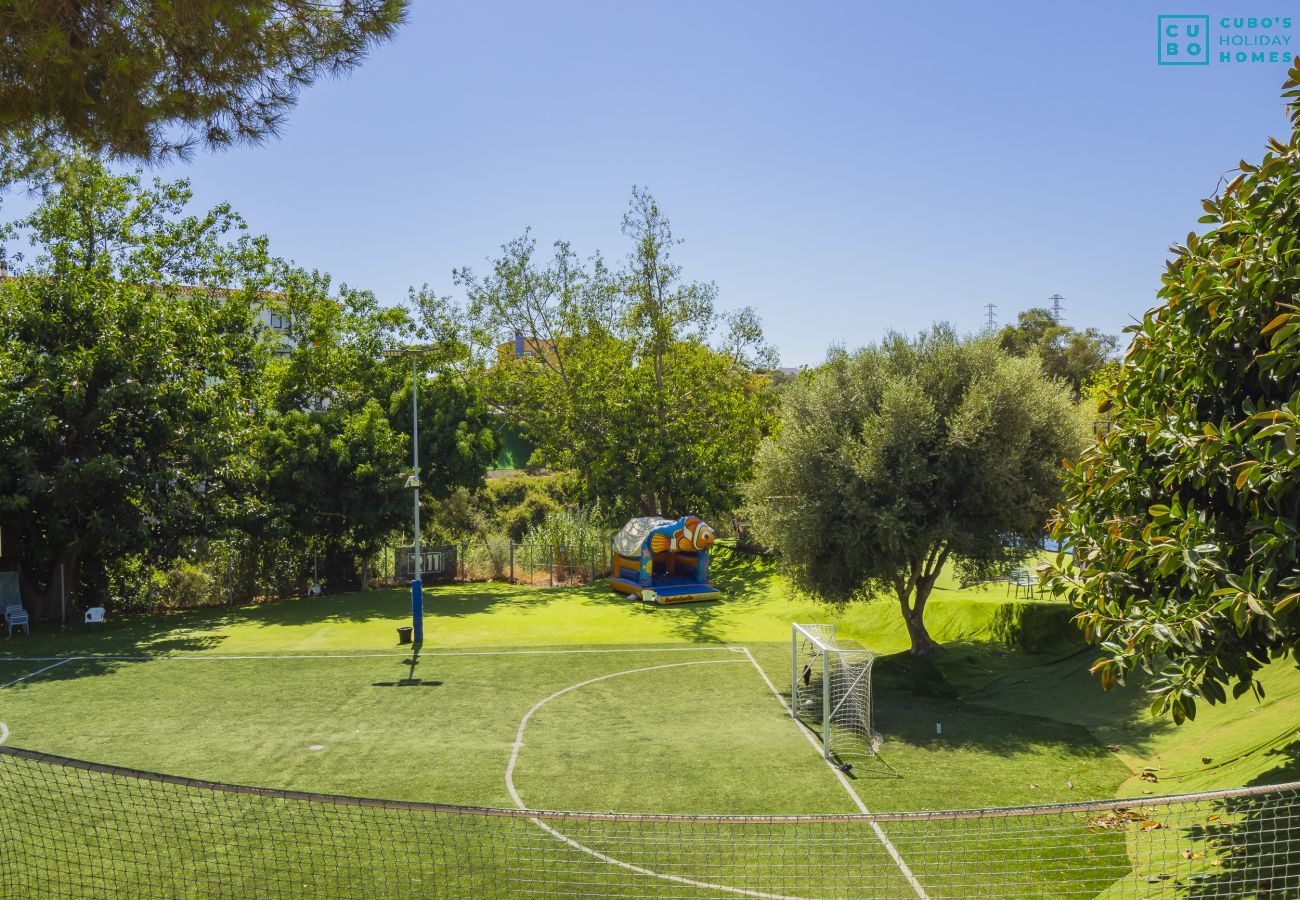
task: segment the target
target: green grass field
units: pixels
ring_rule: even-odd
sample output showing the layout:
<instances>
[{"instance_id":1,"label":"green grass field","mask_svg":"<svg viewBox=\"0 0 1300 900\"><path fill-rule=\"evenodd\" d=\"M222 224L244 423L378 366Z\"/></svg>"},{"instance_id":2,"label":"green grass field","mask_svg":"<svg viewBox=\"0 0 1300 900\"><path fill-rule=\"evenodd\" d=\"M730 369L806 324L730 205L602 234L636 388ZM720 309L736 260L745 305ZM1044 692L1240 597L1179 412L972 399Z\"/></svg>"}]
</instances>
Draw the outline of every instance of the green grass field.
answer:
<instances>
[{"instance_id":1,"label":"green grass field","mask_svg":"<svg viewBox=\"0 0 1300 900\"><path fill-rule=\"evenodd\" d=\"M398 590L294 600L230 610L201 610L112 622L101 631L43 628L0 645L0 734L12 745L78 759L225 783L403 801L596 812L740 815L847 814L865 806L875 813L1066 802L1275 782L1296 778L1298 673L1278 664L1265 673L1269 699L1210 708L1181 730L1147 718L1140 686L1105 695L1085 671L1090 657L1072 637L1066 608L1054 603L1012 604L1001 586L964 589L945 581L930 604L930 628L949 649L932 660L911 659L894 605L884 600L836 611L797 597L760 559L721 559L717 574L725 601L650 610L602 588L533 590L497 584L446 585L426 590L426 643L418 654L396 646L395 627L406 620L408 596ZM876 724L885 744L841 781L776 695L789 690L789 622L834 620L846 635L882 653L875 672ZM1076 872L1074 889L1089 895L1132 875L1123 833L1098 835L1082 820L1070 820L1053 836L1006 838L993 855ZM921 825L890 826L929 896L962 896L984 885L950 876ZM900 897L916 893L876 835L858 835L854 871L877 873ZM794 863L755 863L775 841L735 837L755 891L784 890ZM587 821L590 842L654 856L655 870L691 871L691 854L667 858L660 842L628 839ZM485 833L518 837L519 820L498 820ZM1029 896L1038 883L1005 874L1001 883ZM94 796L103 783L69 784L68 796ZM263 827L271 813L239 810L240 819ZM236 844L259 833L252 824L234 827ZM1062 894L1060 879L1041 886L1044 896ZM445 863L427 876L450 886ZM306 824L276 821L286 834ZM35 811L11 813L10 825Z\"/></svg>"}]
</instances>

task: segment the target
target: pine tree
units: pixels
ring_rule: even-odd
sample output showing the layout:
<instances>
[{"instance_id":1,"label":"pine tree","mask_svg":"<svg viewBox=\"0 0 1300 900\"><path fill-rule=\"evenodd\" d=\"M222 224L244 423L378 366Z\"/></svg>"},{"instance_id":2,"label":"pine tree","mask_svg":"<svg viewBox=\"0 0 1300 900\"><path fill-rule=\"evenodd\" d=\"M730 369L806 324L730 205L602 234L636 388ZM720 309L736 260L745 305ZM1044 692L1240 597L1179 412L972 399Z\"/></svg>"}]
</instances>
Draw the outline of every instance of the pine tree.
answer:
<instances>
[{"instance_id":1,"label":"pine tree","mask_svg":"<svg viewBox=\"0 0 1300 900\"><path fill-rule=\"evenodd\" d=\"M371 46L392 37L406 16L407 0L174 0L168 3L133 0L16 0L0 6L0 143L9 177L25 174L53 151L72 147L115 158L147 162L190 155L198 146L223 147L239 143L258 143L278 134L301 89L322 76L337 76L358 66Z\"/></svg>"}]
</instances>

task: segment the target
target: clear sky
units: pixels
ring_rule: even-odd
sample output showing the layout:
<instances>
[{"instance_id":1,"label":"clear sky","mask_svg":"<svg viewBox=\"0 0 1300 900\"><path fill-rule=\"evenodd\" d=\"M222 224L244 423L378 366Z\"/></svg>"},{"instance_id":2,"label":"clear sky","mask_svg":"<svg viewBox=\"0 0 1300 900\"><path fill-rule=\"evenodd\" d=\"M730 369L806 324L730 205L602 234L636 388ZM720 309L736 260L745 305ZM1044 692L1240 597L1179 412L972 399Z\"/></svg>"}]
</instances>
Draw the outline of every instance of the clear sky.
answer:
<instances>
[{"instance_id":1,"label":"clear sky","mask_svg":"<svg viewBox=\"0 0 1300 900\"><path fill-rule=\"evenodd\" d=\"M1238 158L1258 159L1268 136L1286 134L1282 64L1157 65L1157 15L1169 13L1250 16L1295 12L1298 27L1268 31L1300 39L1300 4L1220 3L869 2L563 2L414 2L409 25L353 76L307 89L281 140L163 168L161 175L189 177L202 204L229 200L280 254L398 303L413 283L453 294L452 267L484 268L501 244L531 226L543 245L564 236L581 252L621 259L627 249L618 225L633 183L650 187L685 242L677 255L689 278L717 281L721 307L755 306L787 366L819 362L833 341L856 347L894 329L913 331L945 319L963 330L978 330L991 301L1002 324L1056 292L1065 296L1065 321L1117 332L1152 303L1168 245L1195 228L1201 200Z\"/></svg>"}]
</instances>

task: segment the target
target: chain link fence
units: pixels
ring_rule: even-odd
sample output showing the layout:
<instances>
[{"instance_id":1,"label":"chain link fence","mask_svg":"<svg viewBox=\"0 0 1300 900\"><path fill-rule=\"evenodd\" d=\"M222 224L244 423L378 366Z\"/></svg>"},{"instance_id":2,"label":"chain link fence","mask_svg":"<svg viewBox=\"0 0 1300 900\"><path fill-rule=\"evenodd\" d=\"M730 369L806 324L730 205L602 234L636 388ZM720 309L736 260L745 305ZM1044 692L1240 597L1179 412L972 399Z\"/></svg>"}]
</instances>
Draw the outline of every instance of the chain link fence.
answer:
<instances>
[{"instance_id":1,"label":"chain link fence","mask_svg":"<svg viewBox=\"0 0 1300 900\"><path fill-rule=\"evenodd\" d=\"M438 581L496 581L540 587L574 586L586 584L611 575L612 544L580 546L542 546L505 540L486 540L421 548L424 559L424 581L429 584ZM388 547L376 562L376 582L382 585L409 584L412 573L411 559L412 546Z\"/></svg>"}]
</instances>

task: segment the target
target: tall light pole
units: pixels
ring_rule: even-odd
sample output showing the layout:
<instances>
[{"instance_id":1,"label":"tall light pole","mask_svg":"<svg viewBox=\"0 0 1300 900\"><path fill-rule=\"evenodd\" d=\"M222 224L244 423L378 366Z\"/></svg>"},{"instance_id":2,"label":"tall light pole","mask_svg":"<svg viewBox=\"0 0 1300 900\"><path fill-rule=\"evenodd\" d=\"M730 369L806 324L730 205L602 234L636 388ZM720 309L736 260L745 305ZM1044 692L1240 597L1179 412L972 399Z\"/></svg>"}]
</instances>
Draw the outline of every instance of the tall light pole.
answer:
<instances>
[{"instance_id":1,"label":"tall light pole","mask_svg":"<svg viewBox=\"0 0 1300 900\"><path fill-rule=\"evenodd\" d=\"M418 357L430 352L434 348L413 347L404 349L383 351L385 356L394 357L409 355L412 359L412 454L413 464L412 471L405 484L413 490L413 576L411 584L412 633L413 643L422 644L423 636L422 564L420 541L420 502L418 406Z\"/></svg>"}]
</instances>

